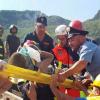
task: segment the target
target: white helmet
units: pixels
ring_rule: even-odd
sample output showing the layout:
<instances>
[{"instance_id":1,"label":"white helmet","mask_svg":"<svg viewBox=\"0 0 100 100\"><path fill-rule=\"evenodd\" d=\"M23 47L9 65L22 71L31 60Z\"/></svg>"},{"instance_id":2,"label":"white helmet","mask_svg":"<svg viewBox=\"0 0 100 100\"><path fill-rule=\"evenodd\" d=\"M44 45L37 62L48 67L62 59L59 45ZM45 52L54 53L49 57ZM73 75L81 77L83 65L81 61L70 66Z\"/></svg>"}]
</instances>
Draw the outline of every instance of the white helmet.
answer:
<instances>
[{"instance_id":1,"label":"white helmet","mask_svg":"<svg viewBox=\"0 0 100 100\"><path fill-rule=\"evenodd\" d=\"M67 33L66 28L67 30L67 26L65 25L61 25L57 26L57 28L55 30L56 35L66 35Z\"/></svg>"}]
</instances>

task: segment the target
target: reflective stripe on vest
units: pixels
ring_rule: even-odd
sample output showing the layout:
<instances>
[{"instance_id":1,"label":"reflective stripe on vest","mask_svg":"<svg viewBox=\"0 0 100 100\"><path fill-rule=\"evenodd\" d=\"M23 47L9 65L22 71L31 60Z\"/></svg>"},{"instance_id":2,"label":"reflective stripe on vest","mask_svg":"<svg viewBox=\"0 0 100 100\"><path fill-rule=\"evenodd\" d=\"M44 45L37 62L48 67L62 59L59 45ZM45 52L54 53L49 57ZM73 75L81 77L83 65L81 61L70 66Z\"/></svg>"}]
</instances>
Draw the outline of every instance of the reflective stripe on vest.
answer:
<instances>
[{"instance_id":1,"label":"reflective stripe on vest","mask_svg":"<svg viewBox=\"0 0 100 100\"><path fill-rule=\"evenodd\" d=\"M82 91L80 91L80 96L81 98L86 97L86 94Z\"/></svg>"}]
</instances>

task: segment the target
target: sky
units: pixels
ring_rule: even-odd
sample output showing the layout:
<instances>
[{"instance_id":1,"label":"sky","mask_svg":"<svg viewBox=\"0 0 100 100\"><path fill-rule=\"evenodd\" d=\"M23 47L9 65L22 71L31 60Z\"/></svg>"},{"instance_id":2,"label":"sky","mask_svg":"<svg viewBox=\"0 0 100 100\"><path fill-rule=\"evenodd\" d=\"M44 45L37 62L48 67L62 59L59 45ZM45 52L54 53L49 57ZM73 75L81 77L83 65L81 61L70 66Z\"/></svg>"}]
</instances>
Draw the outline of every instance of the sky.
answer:
<instances>
[{"instance_id":1,"label":"sky","mask_svg":"<svg viewBox=\"0 0 100 100\"><path fill-rule=\"evenodd\" d=\"M42 12L49 16L53 15L57 15L67 19L72 20L78 19L82 21L86 21L85 20L93 18L94 16L98 11L99 9L100 11L100 0L0 0L0 10L16 10L20 11L27 10L37 10Z\"/></svg>"}]
</instances>

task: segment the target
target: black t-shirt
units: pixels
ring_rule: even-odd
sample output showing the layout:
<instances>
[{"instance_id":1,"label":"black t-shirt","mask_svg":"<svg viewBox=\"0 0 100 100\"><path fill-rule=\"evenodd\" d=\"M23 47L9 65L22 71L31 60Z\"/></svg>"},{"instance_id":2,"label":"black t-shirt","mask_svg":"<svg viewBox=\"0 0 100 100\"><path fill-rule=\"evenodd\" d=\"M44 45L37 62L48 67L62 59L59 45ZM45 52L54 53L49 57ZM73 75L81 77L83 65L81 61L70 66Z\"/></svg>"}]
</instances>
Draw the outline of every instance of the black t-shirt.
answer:
<instances>
[{"instance_id":1,"label":"black t-shirt","mask_svg":"<svg viewBox=\"0 0 100 100\"><path fill-rule=\"evenodd\" d=\"M16 52L16 51L18 48L20 44L20 39L15 35L8 35L6 40L9 46L9 49L10 55L15 52Z\"/></svg>"},{"instance_id":2,"label":"black t-shirt","mask_svg":"<svg viewBox=\"0 0 100 100\"><path fill-rule=\"evenodd\" d=\"M38 83L36 88L37 94L37 100L54 100L54 95L51 90L49 85L42 85L41 87L40 83L38 86Z\"/></svg>"},{"instance_id":3,"label":"black t-shirt","mask_svg":"<svg viewBox=\"0 0 100 100\"><path fill-rule=\"evenodd\" d=\"M25 42L28 40L32 40L36 42L37 44L38 42L39 47L41 50L51 52L54 46L53 45L53 39L47 34L45 34L44 39L41 41L39 40L35 32L34 33L30 32L32 33L28 33L25 38L24 41Z\"/></svg>"}]
</instances>

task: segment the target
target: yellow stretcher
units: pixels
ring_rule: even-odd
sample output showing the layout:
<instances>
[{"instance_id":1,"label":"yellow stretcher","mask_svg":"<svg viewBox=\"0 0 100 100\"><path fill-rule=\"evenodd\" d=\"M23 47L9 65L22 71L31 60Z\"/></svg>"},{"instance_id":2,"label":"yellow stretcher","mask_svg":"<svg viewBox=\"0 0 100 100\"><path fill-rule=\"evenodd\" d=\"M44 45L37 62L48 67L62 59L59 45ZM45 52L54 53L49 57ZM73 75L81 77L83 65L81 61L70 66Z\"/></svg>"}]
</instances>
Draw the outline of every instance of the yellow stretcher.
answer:
<instances>
[{"instance_id":1,"label":"yellow stretcher","mask_svg":"<svg viewBox=\"0 0 100 100\"><path fill-rule=\"evenodd\" d=\"M46 84L50 84L51 79L52 79L50 75L35 71L29 70L30 69L25 69L20 67L8 64L4 65L6 66L6 69L2 71L0 71L0 74L6 75L10 77L16 78L23 79L31 81L34 81L40 83ZM66 79L64 83L60 83L58 84L66 87L69 88L73 88L77 89L77 87L74 87L73 84L73 80Z\"/></svg>"},{"instance_id":2,"label":"yellow stretcher","mask_svg":"<svg viewBox=\"0 0 100 100\"><path fill-rule=\"evenodd\" d=\"M6 69L2 71L0 71L1 76L2 75L5 75L10 77L22 79L28 80L33 82L34 81L39 82L37 83L50 84L51 79L52 79L50 75L35 71L34 71L27 69L21 68L17 66L6 64L5 67L6 65ZM73 88L77 89L77 87L74 87L73 84L73 80L66 79L64 83L58 85L66 86L65 87L69 88ZM85 100L100 100L100 96L93 96L89 97L83 99ZM81 97L80 99L77 100L83 100Z\"/></svg>"}]
</instances>

